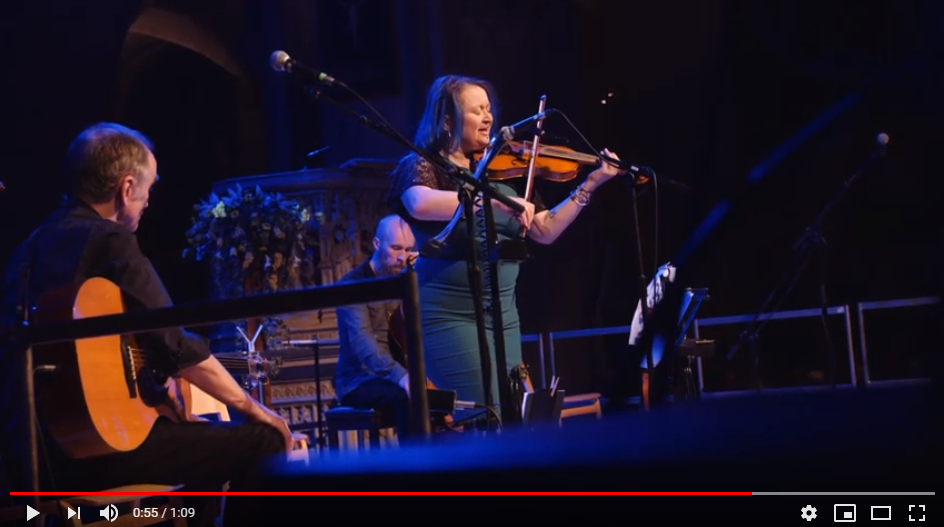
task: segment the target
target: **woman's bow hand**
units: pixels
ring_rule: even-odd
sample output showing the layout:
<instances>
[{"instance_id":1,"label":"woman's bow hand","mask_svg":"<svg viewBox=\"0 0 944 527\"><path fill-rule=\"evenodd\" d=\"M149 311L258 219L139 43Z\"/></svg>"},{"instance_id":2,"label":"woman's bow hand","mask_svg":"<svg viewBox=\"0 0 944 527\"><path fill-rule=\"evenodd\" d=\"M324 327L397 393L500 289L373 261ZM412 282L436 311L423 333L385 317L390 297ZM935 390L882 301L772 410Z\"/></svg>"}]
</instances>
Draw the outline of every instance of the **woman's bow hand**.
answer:
<instances>
[{"instance_id":1,"label":"woman's bow hand","mask_svg":"<svg viewBox=\"0 0 944 527\"><path fill-rule=\"evenodd\" d=\"M535 208L534 204L520 197L510 197L511 200L520 204L525 208L521 213L517 213L501 203L501 207L507 209L510 214L514 215L525 231L529 229L533 220L535 212Z\"/></svg>"}]
</instances>

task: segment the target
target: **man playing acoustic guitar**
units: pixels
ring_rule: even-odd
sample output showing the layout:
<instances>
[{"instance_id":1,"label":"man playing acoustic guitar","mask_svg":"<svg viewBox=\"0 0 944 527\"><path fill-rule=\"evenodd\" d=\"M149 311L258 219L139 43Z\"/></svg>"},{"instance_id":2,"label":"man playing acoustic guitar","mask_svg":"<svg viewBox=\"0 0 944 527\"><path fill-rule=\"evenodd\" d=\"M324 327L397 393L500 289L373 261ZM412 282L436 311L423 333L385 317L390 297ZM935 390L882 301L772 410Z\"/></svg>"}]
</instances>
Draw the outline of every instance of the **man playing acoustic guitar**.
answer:
<instances>
[{"instance_id":1,"label":"man playing acoustic guitar","mask_svg":"<svg viewBox=\"0 0 944 527\"><path fill-rule=\"evenodd\" d=\"M57 406L46 400L40 409L41 454L40 471L45 491L98 491L118 486L142 483L183 484L190 491L220 491L228 480L233 491L256 491L254 480L266 460L292 449L293 438L285 420L250 397L211 353L205 340L178 327L132 336L141 354L154 360L158 378L174 376L193 384L247 418L245 423L194 422L184 417L177 419L157 418L141 443L132 449L115 449L102 455L100 447L93 456L76 448L72 438L56 433L56 423L44 422L43 418ZM50 216L14 254L5 276L2 309L3 334L16 335L16 328L48 292L59 288L90 283L114 284L121 288L129 309L170 307L172 301L148 259L141 253L134 233L148 204L151 187L158 180L157 165L149 140L138 132L114 123L101 123L84 130L69 146L64 170L74 186L72 198ZM15 482L24 486L23 473L11 461L28 458L26 443L9 439L21 435L27 421L21 410L22 393L23 347L6 338L0 345L3 399L3 457ZM226 516L245 520L256 511L242 509L238 498L227 501ZM212 510L202 518L191 518L193 524L213 523ZM63 382L58 379L42 384L44 390L54 389ZM83 393L62 393L60 399L82 399ZM68 367L66 363L49 377L63 376ZM119 430L126 426L121 416L113 416ZM86 405L90 398L84 384Z\"/></svg>"}]
</instances>

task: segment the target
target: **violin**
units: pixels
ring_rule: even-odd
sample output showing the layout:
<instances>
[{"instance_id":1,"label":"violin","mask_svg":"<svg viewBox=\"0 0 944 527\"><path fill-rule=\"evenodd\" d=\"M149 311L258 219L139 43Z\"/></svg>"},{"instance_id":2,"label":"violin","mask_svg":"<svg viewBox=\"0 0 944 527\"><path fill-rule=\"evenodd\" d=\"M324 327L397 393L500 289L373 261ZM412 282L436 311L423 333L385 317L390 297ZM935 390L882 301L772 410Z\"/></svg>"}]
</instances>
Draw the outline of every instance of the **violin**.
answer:
<instances>
[{"instance_id":1,"label":"violin","mask_svg":"<svg viewBox=\"0 0 944 527\"><path fill-rule=\"evenodd\" d=\"M537 150L538 154L535 160L535 170L534 177L538 177L555 182L567 182L573 180L582 166L595 166L604 161L599 156L578 152L570 147L539 144ZM526 176L534 149L532 140L522 142L507 142L502 151L497 154L487 167L489 171L489 180L500 181ZM639 183L644 184L649 180L646 176L638 175ZM478 152L475 159L479 160L483 155Z\"/></svg>"}]
</instances>

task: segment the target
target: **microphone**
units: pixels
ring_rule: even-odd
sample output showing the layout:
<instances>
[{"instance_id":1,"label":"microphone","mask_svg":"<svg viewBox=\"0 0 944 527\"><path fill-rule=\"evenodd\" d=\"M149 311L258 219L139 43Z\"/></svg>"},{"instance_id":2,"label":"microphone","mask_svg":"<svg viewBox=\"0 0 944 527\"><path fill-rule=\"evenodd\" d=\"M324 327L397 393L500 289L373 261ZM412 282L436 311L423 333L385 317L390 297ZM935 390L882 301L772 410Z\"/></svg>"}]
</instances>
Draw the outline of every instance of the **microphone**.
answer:
<instances>
[{"instance_id":1,"label":"microphone","mask_svg":"<svg viewBox=\"0 0 944 527\"><path fill-rule=\"evenodd\" d=\"M617 160L604 155L602 158L602 162L607 162L615 166L619 169L626 172L631 173L636 176L643 176L651 180L655 172L652 168L645 166L636 166L625 160Z\"/></svg>"},{"instance_id":2,"label":"microphone","mask_svg":"<svg viewBox=\"0 0 944 527\"><path fill-rule=\"evenodd\" d=\"M499 132L504 141L513 141L517 133L522 131L531 125L545 118L547 114L550 110L546 110L544 111L522 120L509 126L502 127Z\"/></svg>"},{"instance_id":3,"label":"microphone","mask_svg":"<svg viewBox=\"0 0 944 527\"><path fill-rule=\"evenodd\" d=\"M326 73L310 67L292 58L285 51L279 50L272 53L270 57L270 65L276 71L296 75L307 80L332 86L336 86L345 87L344 83L340 82L330 75Z\"/></svg>"},{"instance_id":4,"label":"microphone","mask_svg":"<svg viewBox=\"0 0 944 527\"><path fill-rule=\"evenodd\" d=\"M877 137L877 142L880 147L884 147L888 144L890 139L888 134L886 133L880 133Z\"/></svg>"}]
</instances>

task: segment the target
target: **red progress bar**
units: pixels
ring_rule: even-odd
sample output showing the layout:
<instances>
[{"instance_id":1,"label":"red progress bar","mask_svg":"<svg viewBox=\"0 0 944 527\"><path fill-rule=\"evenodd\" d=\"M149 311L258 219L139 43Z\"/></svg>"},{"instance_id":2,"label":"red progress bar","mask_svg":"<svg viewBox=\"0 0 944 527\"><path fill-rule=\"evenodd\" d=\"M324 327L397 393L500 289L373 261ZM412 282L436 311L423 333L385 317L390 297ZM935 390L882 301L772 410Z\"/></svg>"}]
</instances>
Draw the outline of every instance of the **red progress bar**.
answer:
<instances>
[{"instance_id":1,"label":"red progress bar","mask_svg":"<svg viewBox=\"0 0 944 527\"><path fill-rule=\"evenodd\" d=\"M752 495L752 492L149 492L136 492L11 492L10 496L42 496L46 495L61 496L110 495L190 495L194 496L201 495L286 496L338 496L342 495L361 496L383 496L387 495L394 496L421 495L430 496L460 496L467 495L471 496L490 495L524 496L528 495L539 496L588 496L592 495L631 496L741 496Z\"/></svg>"}]
</instances>

